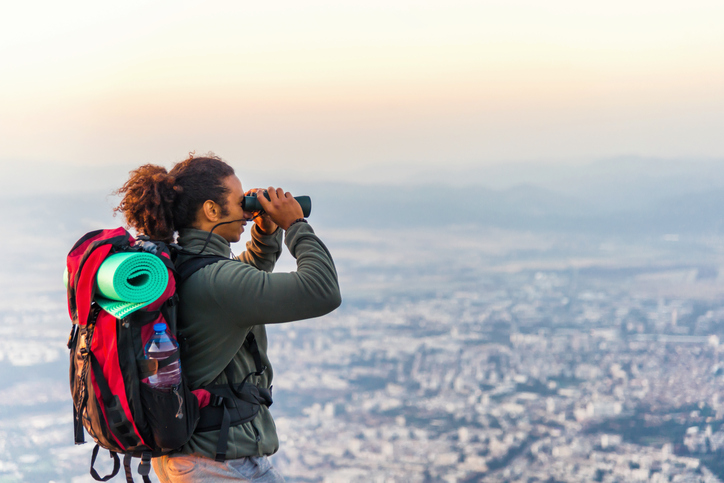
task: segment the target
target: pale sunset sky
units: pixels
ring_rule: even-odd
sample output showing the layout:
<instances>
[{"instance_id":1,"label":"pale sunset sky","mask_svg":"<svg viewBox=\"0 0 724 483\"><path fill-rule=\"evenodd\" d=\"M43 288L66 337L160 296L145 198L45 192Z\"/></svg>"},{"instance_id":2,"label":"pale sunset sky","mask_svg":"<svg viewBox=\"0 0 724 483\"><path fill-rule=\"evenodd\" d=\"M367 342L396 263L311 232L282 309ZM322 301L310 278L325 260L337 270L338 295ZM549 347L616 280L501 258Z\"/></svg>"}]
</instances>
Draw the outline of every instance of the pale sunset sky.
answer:
<instances>
[{"instance_id":1,"label":"pale sunset sky","mask_svg":"<svg viewBox=\"0 0 724 483\"><path fill-rule=\"evenodd\" d=\"M236 165L248 163L276 171L311 171L328 178L348 178L385 165L455 168L514 161L583 162L618 155L724 158L724 0L610 0L606 1L554 0L431 1L413 0L226 2L175 1L59 2L31 0L4 5L0 17L0 164L8 174L18 162L81 166L130 165L152 162L169 166L190 151L213 151Z\"/></svg>"}]
</instances>

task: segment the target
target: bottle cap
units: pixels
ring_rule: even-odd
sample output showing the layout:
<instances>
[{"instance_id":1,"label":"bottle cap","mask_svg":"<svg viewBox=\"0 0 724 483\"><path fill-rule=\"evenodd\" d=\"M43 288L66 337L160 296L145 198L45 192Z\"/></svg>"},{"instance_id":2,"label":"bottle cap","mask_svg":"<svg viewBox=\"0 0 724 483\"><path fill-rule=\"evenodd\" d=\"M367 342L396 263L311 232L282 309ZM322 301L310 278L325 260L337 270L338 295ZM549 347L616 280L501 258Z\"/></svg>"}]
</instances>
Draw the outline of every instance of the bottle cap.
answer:
<instances>
[{"instance_id":1,"label":"bottle cap","mask_svg":"<svg viewBox=\"0 0 724 483\"><path fill-rule=\"evenodd\" d=\"M158 323L154 324L153 328L155 332L162 332L166 331L167 327L166 323L162 322L160 323Z\"/></svg>"}]
</instances>

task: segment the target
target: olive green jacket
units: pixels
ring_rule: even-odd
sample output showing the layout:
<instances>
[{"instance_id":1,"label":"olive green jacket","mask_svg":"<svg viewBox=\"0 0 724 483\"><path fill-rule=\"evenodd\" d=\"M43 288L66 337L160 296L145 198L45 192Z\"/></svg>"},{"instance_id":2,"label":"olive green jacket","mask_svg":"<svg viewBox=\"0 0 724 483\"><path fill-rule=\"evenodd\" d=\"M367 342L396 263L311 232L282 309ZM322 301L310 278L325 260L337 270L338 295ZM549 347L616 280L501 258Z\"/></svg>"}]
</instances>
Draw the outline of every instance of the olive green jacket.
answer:
<instances>
[{"instance_id":1,"label":"olive green jacket","mask_svg":"<svg viewBox=\"0 0 724 483\"><path fill-rule=\"evenodd\" d=\"M178 317L178 329L181 346L181 365L190 388L194 390L208 385L226 383L225 368L231 361L235 382L240 383L246 375L255 371L253 356L242 346L249 331L253 331L266 369L261 376L251 376L249 381L268 389L272 383L273 371L267 355L267 338L265 324L287 322L321 316L340 306L341 299L335 266L329 251L307 223L296 223L285 233L285 242L290 252L297 259L297 271L288 273L270 273L280 255L283 230L279 229L272 235L263 235L256 226L252 227L252 240L247 243L247 250L235 259L223 260L198 270L179 288L180 302ZM279 444L274 423L268 407L263 406L253 421L230 428L226 459L273 454L278 450ZM181 451L214 458L219 431L195 433ZM210 233L188 228L180 232L178 242L186 251L196 253L202 249ZM230 257L230 243L213 233L202 254ZM181 254L176 263L181 263L188 257Z\"/></svg>"}]
</instances>

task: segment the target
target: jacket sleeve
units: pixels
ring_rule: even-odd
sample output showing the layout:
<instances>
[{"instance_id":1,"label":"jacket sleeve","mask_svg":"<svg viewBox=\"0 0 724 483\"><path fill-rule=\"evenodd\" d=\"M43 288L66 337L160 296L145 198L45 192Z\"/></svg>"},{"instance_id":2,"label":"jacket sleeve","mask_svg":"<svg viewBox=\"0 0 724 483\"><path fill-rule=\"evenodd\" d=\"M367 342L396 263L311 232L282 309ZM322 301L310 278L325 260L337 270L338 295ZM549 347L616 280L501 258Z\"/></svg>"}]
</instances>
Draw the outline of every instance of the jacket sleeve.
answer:
<instances>
[{"instance_id":1,"label":"jacket sleeve","mask_svg":"<svg viewBox=\"0 0 724 483\"><path fill-rule=\"evenodd\" d=\"M240 254L237 259L265 272L272 272L274 267L282 252L282 234L283 230L277 229L272 235L266 235L261 232L255 223L251 230L251 239L246 245L246 251Z\"/></svg>"},{"instance_id":2,"label":"jacket sleeve","mask_svg":"<svg viewBox=\"0 0 724 483\"><path fill-rule=\"evenodd\" d=\"M214 298L215 312L228 323L243 327L261 324L279 323L321 316L331 312L341 304L341 298L337 275L333 260L327 248L307 223L297 223L286 232L285 242L297 262L297 271L288 273L270 273L258 270L247 264L231 261L219 264L210 274L212 291L209 295Z\"/></svg>"}]
</instances>

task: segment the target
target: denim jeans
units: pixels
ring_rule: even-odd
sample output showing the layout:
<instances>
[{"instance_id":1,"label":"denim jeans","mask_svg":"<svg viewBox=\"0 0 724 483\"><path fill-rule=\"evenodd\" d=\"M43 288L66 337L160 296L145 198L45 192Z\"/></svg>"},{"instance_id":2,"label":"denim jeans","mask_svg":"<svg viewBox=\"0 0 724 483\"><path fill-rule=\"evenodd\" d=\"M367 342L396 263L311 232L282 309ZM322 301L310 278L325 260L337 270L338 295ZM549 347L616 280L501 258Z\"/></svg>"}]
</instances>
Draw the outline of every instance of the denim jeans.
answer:
<instances>
[{"instance_id":1,"label":"denim jeans","mask_svg":"<svg viewBox=\"0 0 724 483\"><path fill-rule=\"evenodd\" d=\"M248 457L218 462L212 459L199 456L180 454L173 454L152 459L153 468L161 483L208 483L225 482L284 483L284 478L273 466L266 456L258 457Z\"/></svg>"}]
</instances>

